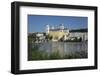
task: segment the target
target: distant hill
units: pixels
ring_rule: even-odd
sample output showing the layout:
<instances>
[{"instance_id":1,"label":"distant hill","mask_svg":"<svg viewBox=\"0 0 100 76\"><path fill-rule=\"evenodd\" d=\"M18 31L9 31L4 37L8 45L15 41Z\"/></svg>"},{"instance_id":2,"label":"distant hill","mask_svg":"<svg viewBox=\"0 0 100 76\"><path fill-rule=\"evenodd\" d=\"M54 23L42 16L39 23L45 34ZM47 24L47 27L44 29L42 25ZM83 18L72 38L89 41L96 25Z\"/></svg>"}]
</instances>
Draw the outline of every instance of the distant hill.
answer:
<instances>
[{"instance_id":1,"label":"distant hill","mask_svg":"<svg viewBox=\"0 0 100 76\"><path fill-rule=\"evenodd\" d=\"M69 32L88 32L88 29L86 28L84 29L77 29L69 30Z\"/></svg>"}]
</instances>

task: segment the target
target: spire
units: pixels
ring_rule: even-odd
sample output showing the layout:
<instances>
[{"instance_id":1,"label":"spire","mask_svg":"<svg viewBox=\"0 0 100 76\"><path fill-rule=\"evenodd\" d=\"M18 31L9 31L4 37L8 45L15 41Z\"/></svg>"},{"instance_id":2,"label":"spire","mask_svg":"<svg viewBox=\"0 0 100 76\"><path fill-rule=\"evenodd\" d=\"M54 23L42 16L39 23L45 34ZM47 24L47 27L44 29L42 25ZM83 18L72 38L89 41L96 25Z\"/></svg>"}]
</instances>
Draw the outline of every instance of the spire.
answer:
<instances>
[{"instance_id":1,"label":"spire","mask_svg":"<svg viewBox=\"0 0 100 76\"><path fill-rule=\"evenodd\" d=\"M50 27L48 23L46 26L46 33L49 33Z\"/></svg>"}]
</instances>

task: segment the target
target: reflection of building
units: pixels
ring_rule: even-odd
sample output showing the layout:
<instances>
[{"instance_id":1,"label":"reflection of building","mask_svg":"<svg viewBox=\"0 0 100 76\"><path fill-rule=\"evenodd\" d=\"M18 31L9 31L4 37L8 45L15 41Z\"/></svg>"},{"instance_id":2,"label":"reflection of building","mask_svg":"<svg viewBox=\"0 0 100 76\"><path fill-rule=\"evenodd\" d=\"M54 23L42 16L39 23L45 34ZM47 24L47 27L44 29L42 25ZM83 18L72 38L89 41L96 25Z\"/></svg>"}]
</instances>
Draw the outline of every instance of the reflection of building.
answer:
<instances>
[{"instance_id":1,"label":"reflection of building","mask_svg":"<svg viewBox=\"0 0 100 76\"><path fill-rule=\"evenodd\" d=\"M60 24L59 27L51 27L48 25L46 26L46 30L47 36L48 34L51 38L52 36L52 41L57 41L61 39L62 37L65 41L67 39L69 34L69 30L62 25L64 24Z\"/></svg>"}]
</instances>

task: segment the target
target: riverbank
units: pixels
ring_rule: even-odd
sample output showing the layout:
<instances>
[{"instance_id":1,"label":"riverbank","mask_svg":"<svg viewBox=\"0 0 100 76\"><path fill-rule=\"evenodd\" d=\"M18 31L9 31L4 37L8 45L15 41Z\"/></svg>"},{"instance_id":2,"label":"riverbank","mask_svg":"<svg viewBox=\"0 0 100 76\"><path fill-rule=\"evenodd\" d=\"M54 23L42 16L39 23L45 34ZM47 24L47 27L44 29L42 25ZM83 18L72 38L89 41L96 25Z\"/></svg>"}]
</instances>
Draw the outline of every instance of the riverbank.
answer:
<instances>
[{"instance_id":1,"label":"riverbank","mask_svg":"<svg viewBox=\"0 0 100 76\"><path fill-rule=\"evenodd\" d=\"M76 59L87 58L88 57L86 52L84 51L71 53L67 54L68 53L61 55L59 52L59 51L54 52L50 53L49 53L42 51L32 51L31 56L32 57L28 57L31 59L27 59L30 61L33 60L49 60L62 59Z\"/></svg>"},{"instance_id":2,"label":"riverbank","mask_svg":"<svg viewBox=\"0 0 100 76\"><path fill-rule=\"evenodd\" d=\"M62 59L75 59L88 58L88 53L87 49L88 45L87 47L87 41L85 42L52 42L38 43L32 43L32 44L28 46L28 59L29 61L34 60L47 60Z\"/></svg>"}]
</instances>

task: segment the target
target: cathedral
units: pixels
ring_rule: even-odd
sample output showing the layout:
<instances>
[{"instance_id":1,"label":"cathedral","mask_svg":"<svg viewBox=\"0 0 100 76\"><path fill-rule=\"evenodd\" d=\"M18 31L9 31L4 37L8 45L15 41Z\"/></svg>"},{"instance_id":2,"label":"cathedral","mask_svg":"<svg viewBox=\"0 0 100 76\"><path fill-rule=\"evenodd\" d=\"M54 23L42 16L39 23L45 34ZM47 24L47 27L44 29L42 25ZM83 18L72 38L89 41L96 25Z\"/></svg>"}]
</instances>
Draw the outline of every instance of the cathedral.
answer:
<instances>
[{"instance_id":1,"label":"cathedral","mask_svg":"<svg viewBox=\"0 0 100 76\"><path fill-rule=\"evenodd\" d=\"M62 37L64 41L65 40L67 39L69 34L69 30L66 28L65 28L63 24L59 24L61 25L55 27L53 26L51 27L50 25L46 25L46 34L50 36L51 38L52 36L52 41L59 41Z\"/></svg>"}]
</instances>

